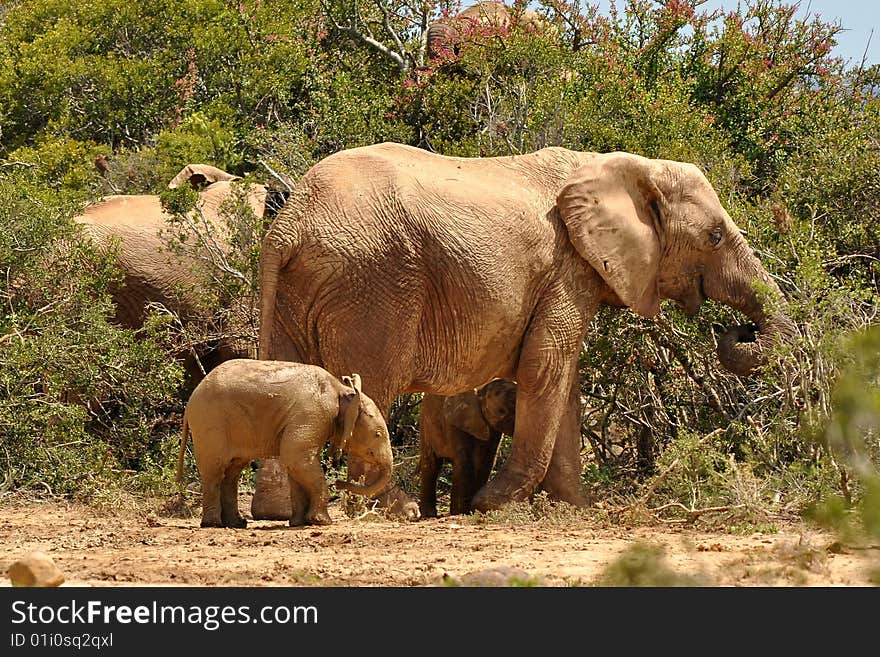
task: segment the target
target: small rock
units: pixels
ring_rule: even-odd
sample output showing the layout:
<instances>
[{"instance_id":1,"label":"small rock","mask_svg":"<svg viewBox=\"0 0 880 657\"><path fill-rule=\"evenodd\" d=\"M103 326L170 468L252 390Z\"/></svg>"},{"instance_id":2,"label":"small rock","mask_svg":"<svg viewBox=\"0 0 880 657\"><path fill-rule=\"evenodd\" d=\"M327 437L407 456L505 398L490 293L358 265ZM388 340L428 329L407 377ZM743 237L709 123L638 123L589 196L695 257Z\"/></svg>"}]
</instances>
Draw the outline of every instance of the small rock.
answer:
<instances>
[{"instance_id":1,"label":"small rock","mask_svg":"<svg viewBox=\"0 0 880 657\"><path fill-rule=\"evenodd\" d=\"M6 572L14 587L58 587L65 581L65 577L48 555L42 552L33 552L12 564Z\"/></svg>"}]
</instances>

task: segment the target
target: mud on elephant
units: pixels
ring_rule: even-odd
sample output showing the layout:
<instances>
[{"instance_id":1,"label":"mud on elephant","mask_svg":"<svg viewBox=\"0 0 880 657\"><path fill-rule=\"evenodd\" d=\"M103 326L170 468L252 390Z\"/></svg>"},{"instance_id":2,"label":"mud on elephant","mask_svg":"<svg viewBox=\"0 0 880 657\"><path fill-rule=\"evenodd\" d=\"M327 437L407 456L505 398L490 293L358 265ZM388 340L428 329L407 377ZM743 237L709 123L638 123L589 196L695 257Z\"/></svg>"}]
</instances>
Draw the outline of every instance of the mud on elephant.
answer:
<instances>
[{"instance_id":1,"label":"mud on elephant","mask_svg":"<svg viewBox=\"0 0 880 657\"><path fill-rule=\"evenodd\" d=\"M242 469L254 459L278 457L288 477L291 512L288 517L291 526L306 524L331 524L328 509L328 488L321 462L321 450L329 441L337 452L347 452L350 460L367 464L377 472L376 479L363 485L338 481L335 487L370 496L385 488L391 478L392 456L388 431L381 413L361 389L360 377L356 374L338 379L322 368L298 363L233 359L218 366L202 380L193 392L185 410L177 473L178 482L182 484L187 437L191 434L201 482L203 527L245 527L247 523L238 509L238 483Z\"/></svg>"},{"instance_id":2,"label":"mud on elephant","mask_svg":"<svg viewBox=\"0 0 880 657\"><path fill-rule=\"evenodd\" d=\"M444 460L452 462L452 487L450 501L450 515L470 513L472 499L477 490L488 481L502 434L513 436L515 426L516 382L498 379L477 389L449 397L425 395L421 402L419 425L419 457L420 494L419 509L422 517L435 517L437 513L436 484Z\"/></svg>"},{"instance_id":3,"label":"mud on elephant","mask_svg":"<svg viewBox=\"0 0 880 657\"><path fill-rule=\"evenodd\" d=\"M365 390L385 413L396 396L409 391L452 396L498 377L517 381L516 425L508 458L472 500L475 508L484 511L527 498L541 486L552 498L583 506L587 500L581 485L578 354L590 322L600 305L625 306L646 318L657 315L661 299L671 299L692 316L708 298L743 312L755 326L753 331L734 326L719 342L719 358L725 367L744 376L765 360L769 345L792 328L780 304L764 304L781 292L756 257L703 173L694 165L618 152L601 154L554 147L523 155L487 158L445 157L405 145L386 143L339 152L319 162L304 175L263 239L260 266L261 288L260 358L316 363L333 371L361 371Z\"/></svg>"}]
</instances>

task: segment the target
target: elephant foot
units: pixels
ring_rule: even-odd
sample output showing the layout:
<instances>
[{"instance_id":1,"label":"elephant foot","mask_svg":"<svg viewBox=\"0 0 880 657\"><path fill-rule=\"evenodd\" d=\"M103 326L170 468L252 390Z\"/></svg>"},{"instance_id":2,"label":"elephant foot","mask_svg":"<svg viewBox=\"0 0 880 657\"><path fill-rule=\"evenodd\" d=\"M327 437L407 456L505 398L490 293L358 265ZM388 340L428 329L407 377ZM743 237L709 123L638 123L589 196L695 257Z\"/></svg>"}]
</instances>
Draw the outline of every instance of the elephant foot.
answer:
<instances>
[{"instance_id":1,"label":"elephant foot","mask_svg":"<svg viewBox=\"0 0 880 657\"><path fill-rule=\"evenodd\" d=\"M463 499L459 498L451 501L450 508L450 516L461 515L465 515L471 513L472 509L469 503Z\"/></svg>"},{"instance_id":2,"label":"elephant foot","mask_svg":"<svg viewBox=\"0 0 880 657\"><path fill-rule=\"evenodd\" d=\"M551 500L564 502L576 507L583 508L589 507L592 501L590 496L585 490L580 481L579 475L574 477L563 479L559 477L552 478L548 477L542 482L540 488L546 492Z\"/></svg>"},{"instance_id":3,"label":"elephant foot","mask_svg":"<svg viewBox=\"0 0 880 657\"><path fill-rule=\"evenodd\" d=\"M589 507L592 502L591 497L582 491L577 489L573 490L566 489L562 491L548 490L547 491L550 499L554 501L564 502L576 507L583 508Z\"/></svg>"},{"instance_id":4,"label":"elephant foot","mask_svg":"<svg viewBox=\"0 0 880 657\"><path fill-rule=\"evenodd\" d=\"M223 528L224 526L221 520L217 519L216 520L210 519L205 519L203 518L200 523L200 527L205 528Z\"/></svg>"},{"instance_id":5,"label":"elephant foot","mask_svg":"<svg viewBox=\"0 0 880 657\"><path fill-rule=\"evenodd\" d=\"M242 529L247 527L247 520L240 516L235 518L229 519L228 521L224 521L223 526L229 528L238 529Z\"/></svg>"},{"instance_id":6,"label":"elephant foot","mask_svg":"<svg viewBox=\"0 0 880 657\"><path fill-rule=\"evenodd\" d=\"M526 501L534 490L529 490L521 479L508 476L501 472L496 478L486 483L475 495L472 502L473 509L483 512L500 509L506 505L515 502Z\"/></svg>"},{"instance_id":7,"label":"elephant foot","mask_svg":"<svg viewBox=\"0 0 880 657\"><path fill-rule=\"evenodd\" d=\"M420 506L419 510L421 518L437 518L437 511L435 507Z\"/></svg>"},{"instance_id":8,"label":"elephant foot","mask_svg":"<svg viewBox=\"0 0 880 657\"><path fill-rule=\"evenodd\" d=\"M254 520L260 520L281 521L290 519L290 514L283 511L285 510L269 509L262 509L257 507L256 511L253 506L251 510L251 515Z\"/></svg>"},{"instance_id":9,"label":"elephant foot","mask_svg":"<svg viewBox=\"0 0 880 657\"><path fill-rule=\"evenodd\" d=\"M289 527L299 527L306 526L306 522L305 518L300 516L301 517L289 517Z\"/></svg>"},{"instance_id":10,"label":"elephant foot","mask_svg":"<svg viewBox=\"0 0 880 657\"><path fill-rule=\"evenodd\" d=\"M333 523L329 515L326 511L322 511L322 512L311 514L307 517L308 524L315 525L329 525Z\"/></svg>"}]
</instances>

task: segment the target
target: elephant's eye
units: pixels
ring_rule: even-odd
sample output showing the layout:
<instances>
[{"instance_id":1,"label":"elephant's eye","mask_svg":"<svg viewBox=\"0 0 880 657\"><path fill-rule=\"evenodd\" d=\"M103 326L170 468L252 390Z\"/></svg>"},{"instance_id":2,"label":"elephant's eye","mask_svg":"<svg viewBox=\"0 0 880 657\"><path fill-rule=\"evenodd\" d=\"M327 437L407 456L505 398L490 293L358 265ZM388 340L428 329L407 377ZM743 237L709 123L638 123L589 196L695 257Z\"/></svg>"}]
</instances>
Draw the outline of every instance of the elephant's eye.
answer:
<instances>
[{"instance_id":1,"label":"elephant's eye","mask_svg":"<svg viewBox=\"0 0 880 657\"><path fill-rule=\"evenodd\" d=\"M718 245L722 239L723 234L721 227L714 227L709 233L709 240L710 244L714 247Z\"/></svg>"}]
</instances>

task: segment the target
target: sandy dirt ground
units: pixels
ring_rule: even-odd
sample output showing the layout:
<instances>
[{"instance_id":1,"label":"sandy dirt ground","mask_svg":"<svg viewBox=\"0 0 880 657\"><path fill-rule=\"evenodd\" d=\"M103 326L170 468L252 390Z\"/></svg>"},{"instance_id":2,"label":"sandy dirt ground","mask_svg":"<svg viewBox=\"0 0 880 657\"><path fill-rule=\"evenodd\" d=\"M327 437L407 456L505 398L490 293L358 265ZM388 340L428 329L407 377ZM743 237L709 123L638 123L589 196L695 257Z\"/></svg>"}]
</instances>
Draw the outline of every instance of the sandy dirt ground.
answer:
<instances>
[{"instance_id":1,"label":"sandy dirt ground","mask_svg":"<svg viewBox=\"0 0 880 657\"><path fill-rule=\"evenodd\" d=\"M18 502L0 503L0 574L18 557L36 549L48 553L65 574L65 586L427 586L461 582L479 585L495 585L515 574L519 580L546 586L589 586L632 546L652 545L663 548L662 568L705 586L867 586L880 558L880 549L841 546L832 535L799 524L780 527L778 532L741 535L703 531L697 528L658 524L628 528L585 517L561 522L542 520L512 524L477 522L470 518L449 517L411 522L393 521L372 513L360 518L349 518L336 503L330 506L334 524L326 527L288 528L284 522L252 521L244 530L200 529L197 517L183 518L136 510L105 510L54 502ZM0 586L10 586L8 578L0 576ZM242 499L242 509L248 508L249 500Z\"/></svg>"}]
</instances>

